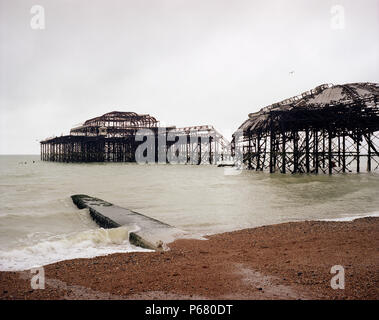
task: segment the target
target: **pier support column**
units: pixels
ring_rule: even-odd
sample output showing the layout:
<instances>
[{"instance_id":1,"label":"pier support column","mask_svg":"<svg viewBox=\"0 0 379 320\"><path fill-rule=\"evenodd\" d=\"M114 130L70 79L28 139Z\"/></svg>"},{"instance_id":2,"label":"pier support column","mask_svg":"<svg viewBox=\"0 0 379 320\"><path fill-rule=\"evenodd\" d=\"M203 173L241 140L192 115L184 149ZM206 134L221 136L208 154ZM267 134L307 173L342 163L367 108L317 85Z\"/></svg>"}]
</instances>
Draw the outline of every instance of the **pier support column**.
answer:
<instances>
[{"instance_id":1,"label":"pier support column","mask_svg":"<svg viewBox=\"0 0 379 320\"><path fill-rule=\"evenodd\" d=\"M209 140L209 164L212 164L212 159L213 161L212 156L212 138L210 135Z\"/></svg>"},{"instance_id":2,"label":"pier support column","mask_svg":"<svg viewBox=\"0 0 379 320\"><path fill-rule=\"evenodd\" d=\"M332 156L332 133L329 129L328 134L328 166L329 174L332 174L333 165Z\"/></svg>"},{"instance_id":3,"label":"pier support column","mask_svg":"<svg viewBox=\"0 0 379 320\"><path fill-rule=\"evenodd\" d=\"M356 151L357 157L356 156L357 165L357 173L361 172L360 171L360 145L361 135L360 131L357 131L357 141L356 145L357 153Z\"/></svg>"},{"instance_id":4,"label":"pier support column","mask_svg":"<svg viewBox=\"0 0 379 320\"><path fill-rule=\"evenodd\" d=\"M260 160L261 148L261 137L259 133L256 140L257 145L256 154L257 152L256 158L257 156L257 162L256 171L261 170L260 166L261 158Z\"/></svg>"},{"instance_id":5,"label":"pier support column","mask_svg":"<svg viewBox=\"0 0 379 320\"><path fill-rule=\"evenodd\" d=\"M282 133L282 173L286 174L286 133L284 130Z\"/></svg>"},{"instance_id":6,"label":"pier support column","mask_svg":"<svg viewBox=\"0 0 379 320\"><path fill-rule=\"evenodd\" d=\"M346 171L346 133L344 129L342 139L342 170L344 174Z\"/></svg>"},{"instance_id":7,"label":"pier support column","mask_svg":"<svg viewBox=\"0 0 379 320\"><path fill-rule=\"evenodd\" d=\"M319 154L318 150L319 148L319 137L318 132L316 129L314 132L314 161L315 173L317 174L319 171Z\"/></svg>"},{"instance_id":8,"label":"pier support column","mask_svg":"<svg viewBox=\"0 0 379 320\"><path fill-rule=\"evenodd\" d=\"M306 142L305 140L306 146L305 145L306 150L305 154L306 158L306 172L309 173L310 171L310 161L309 156L310 158L309 145L309 131L307 128L305 132L305 136Z\"/></svg>"},{"instance_id":9,"label":"pier support column","mask_svg":"<svg viewBox=\"0 0 379 320\"><path fill-rule=\"evenodd\" d=\"M252 153L252 145L251 140L252 138L250 132L248 134L248 169L252 169L252 163L251 159Z\"/></svg>"},{"instance_id":10,"label":"pier support column","mask_svg":"<svg viewBox=\"0 0 379 320\"><path fill-rule=\"evenodd\" d=\"M292 136L293 134L293 162L294 164L293 173L297 173L298 171L298 132L294 131L293 130Z\"/></svg>"},{"instance_id":11,"label":"pier support column","mask_svg":"<svg viewBox=\"0 0 379 320\"><path fill-rule=\"evenodd\" d=\"M371 172L371 135L369 132L366 137L367 137L368 152L367 165L367 171L370 172Z\"/></svg>"},{"instance_id":12,"label":"pier support column","mask_svg":"<svg viewBox=\"0 0 379 320\"><path fill-rule=\"evenodd\" d=\"M322 131L322 168L325 169L326 161L326 156L325 158L326 150L326 139L325 134L326 136L326 131L324 128Z\"/></svg>"},{"instance_id":13,"label":"pier support column","mask_svg":"<svg viewBox=\"0 0 379 320\"><path fill-rule=\"evenodd\" d=\"M201 138L199 135L198 140L198 155L199 153L198 159L198 163L196 164L200 165L202 160L202 151L201 142Z\"/></svg>"},{"instance_id":14,"label":"pier support column","mask_svg":"<svg viewBox=\"0 0 379 320\"><path fill-rule=\"evenodd\" d=\"M271 129L270 132L270 154L269 165L270 173L274 173L275 169L274 168L274 157L276 156L275 153L275 135L273 129Z\"/></svg>"}]
</instances>

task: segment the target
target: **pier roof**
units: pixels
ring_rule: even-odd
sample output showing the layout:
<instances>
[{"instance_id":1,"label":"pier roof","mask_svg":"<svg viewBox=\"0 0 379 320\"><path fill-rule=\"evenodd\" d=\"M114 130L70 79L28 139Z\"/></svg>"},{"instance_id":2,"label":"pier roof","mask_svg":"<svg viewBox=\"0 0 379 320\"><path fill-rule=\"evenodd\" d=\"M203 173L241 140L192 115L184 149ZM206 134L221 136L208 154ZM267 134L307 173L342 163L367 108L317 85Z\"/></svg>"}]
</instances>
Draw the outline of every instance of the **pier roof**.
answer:
<instances>
[{"instance_id":1,"label":"pier roof","mask_svg":"<svg viewBox=\"0 0 379 320\"><path fill-rule=\"evenodd\" d=\"M97 117L85 121L84 125L90 125L96 123L107 121L108 122L121 122L125 121L130 122L134 124L150 126L150 125L158 123L158 121L153 117L148 114L138 114L134 112L129 112L114 111L107 113Z\"/></svg>"},{"instance_id":2,"label":"pier roof","mask_svg":"<svg viewBox=\"0 0 379 320\"><path fill-rule=\"evenodd\" d=\"M105 135L118 136L130 135L130 130L136 130L142 128L156 128L159 123L156 118L147 114L138 114L134 112L129 112L113 111L87 120L82 124L78 125L74 127L70 130L70 134L75 135L99 135L100 132L104 132Z\"/></svg>"},{"instance_id":3,"label":"pier roof","mask_svg":"<svg viewBox=\"0 0 379 320\"><path fill-rule=\"evenodd\" d=\"M355 126L374 126L379 130L379 108L378 104L379 90L379 84L375 83L352 83L341 85L323 84L309 91L303 93L299 95L265 107L259 111L248 115L248 119L238 128L244 132L257 133L274 129L288 130L292 128L296 129L307 128L324 128L332 126L351 128Z\"/></svg>"}]
</instances>

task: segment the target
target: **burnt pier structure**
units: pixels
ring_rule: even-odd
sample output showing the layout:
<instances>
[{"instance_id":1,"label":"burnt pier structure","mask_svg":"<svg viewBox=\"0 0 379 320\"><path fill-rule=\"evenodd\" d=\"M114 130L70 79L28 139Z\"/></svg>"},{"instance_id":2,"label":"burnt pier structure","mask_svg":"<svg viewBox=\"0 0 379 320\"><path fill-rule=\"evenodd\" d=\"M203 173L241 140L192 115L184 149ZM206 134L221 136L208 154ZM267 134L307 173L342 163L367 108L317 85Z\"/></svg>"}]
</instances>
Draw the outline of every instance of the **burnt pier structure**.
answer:
<instances>
[{"instance_id":1,"label":"burnt pier structure","mask_svg":"<svg viewBox=\"0 0 379 320\"><path fill-rule=\"evenodd\" d=\"M132 112L113 111L86 121L70 130L70 134L57 137L48 138L40 142L41 152L41 160L45 161L66 162L136 162L136 152L139 146L145 144L145 153L153 154L153 162L163 162L191 164L215 164L219 161L230 158L229 148L230 144L214 127L209 125L178 128L174 126L168 127L160 127L157 119L147 114L142 115ZM146 143L147 139L153 143Z\"/></svg>"},{"instance_id":2,"label":"burnt pier structure","mask_svg":"<svg viewBox=\"0 0 379 320\"><path fill-rule=\"evenodd\" d=\"M302 94L268 106L255 113L251 113L248 118L233 135L232 144L232 151L245 167L252 170L285 173L337 173L371 171L379 170L379 107L378 103L379 85L374 83L352 83L343 85L336 85L324 84Z\"/></svg>"}]
</instances>

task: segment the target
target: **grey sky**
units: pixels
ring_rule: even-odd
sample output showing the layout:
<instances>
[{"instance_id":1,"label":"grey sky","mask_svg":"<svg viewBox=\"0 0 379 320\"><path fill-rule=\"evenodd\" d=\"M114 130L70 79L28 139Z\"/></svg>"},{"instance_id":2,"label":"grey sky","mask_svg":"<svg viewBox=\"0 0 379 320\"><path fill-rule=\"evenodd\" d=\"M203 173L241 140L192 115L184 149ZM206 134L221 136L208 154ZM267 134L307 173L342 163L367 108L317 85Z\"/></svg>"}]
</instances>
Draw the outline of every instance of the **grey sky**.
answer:
<instances>
[{"instance_id":1,"label":"grey sky","mask_svg":"<svg viewBox=\"0 0 379 320\"><path fill-rule=\"evenodd\" d=\"M348 1L312 0L253 1L241 0L137 0L131 1L101 0L0 0L0 154L39 153L38 141L49 136L66 134L72 126L87 119L113 110L149 113L165 124L178 126L212 124L229 139L232 132L247 118L247 114L267 105L300 93L323 83L379 82L379 0ZM45 8L46 30L33 30L30 26L30 8L37 3ZM341 4L345 10L345 29L331 29L331 6Z\"/></svg>"}]
</instances>

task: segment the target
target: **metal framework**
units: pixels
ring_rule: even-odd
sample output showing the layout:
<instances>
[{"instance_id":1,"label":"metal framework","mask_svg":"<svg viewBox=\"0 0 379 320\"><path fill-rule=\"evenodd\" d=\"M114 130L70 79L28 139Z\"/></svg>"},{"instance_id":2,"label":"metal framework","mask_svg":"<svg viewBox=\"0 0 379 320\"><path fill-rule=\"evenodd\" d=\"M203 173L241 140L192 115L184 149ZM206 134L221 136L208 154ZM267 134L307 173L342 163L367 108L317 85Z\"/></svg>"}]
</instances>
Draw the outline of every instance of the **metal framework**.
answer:
<instances>
[{"instance_id":1,"label":"metal framework","mask_svg":"<svg viewBox=\"0 0 379 320\"><path fill-rule=\"evenodd\" d=\"M213 126L207 125L200 126L195 126L179 128L174 128L169 131L175 138L175 141L167 141L167 156L170 160L170 157L176 156L179 163L194 164L216 164L220 161L229 160L231 159L230 150L230 143Z\"/></svg>"},{"instance_id":2,"label":"metal framework","mask_svg":"<svg viewBox=\"0 0 379 320\"><path fill-rule=\"evenodd\" d=\"M135 154L139 145L146 141L136 141L137 130L149 129L149 135L153 135L154 143L147 148L154 153L155 162L162 162L162 151L163 153L163 162L174 162L188 164L215 164L220 160L226 160L230 155L228 148L230 143L210 125L179 128L174 126L167 128L159 127L159 122L153 117L149 115L139 115L133 112L124 112L114 111L89 120L71 129L69 135L51 138L41 141L41 160L46 161L69 162L136 162ZM163 141L163 145L158 142Z\"/></svg>"},{"instance_id":3,"label":"metal framework","mask_svg":"<svg viewBox=\"0 0 379 320\"><path fill-rule=\"evenodd\" d=\"M144 128L155 128L159 126L159 122L153 117L147 114L145 115L139 115L133 112L128 112L112 111L114 112L107 113L101 116L90 119L70 130L70 135L79 136L104 136L108 138L115 137L126 137L135 131Z\"/></svg>"},{"instance_id":4,"label":"metal framework","mask_svg":"<svg viewBox=\"0 0 379 320\"><path fill-rule=\"evenodd\" d=\"M371 83L354 83L342 85L322 85L300 95L266 107L255 113L249 114L249 119L244 122L233 136L232 145L234 155L238 151L241 155L242 161L247 168L253 170L286 173L337 173L371 171L379 169L379 107L378 103L379 85Z\"/></svg>"}]
</instances>

